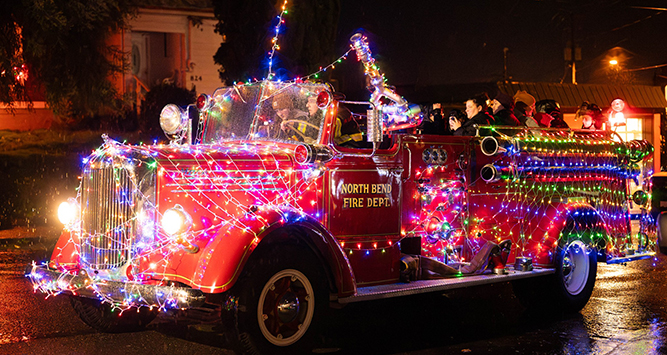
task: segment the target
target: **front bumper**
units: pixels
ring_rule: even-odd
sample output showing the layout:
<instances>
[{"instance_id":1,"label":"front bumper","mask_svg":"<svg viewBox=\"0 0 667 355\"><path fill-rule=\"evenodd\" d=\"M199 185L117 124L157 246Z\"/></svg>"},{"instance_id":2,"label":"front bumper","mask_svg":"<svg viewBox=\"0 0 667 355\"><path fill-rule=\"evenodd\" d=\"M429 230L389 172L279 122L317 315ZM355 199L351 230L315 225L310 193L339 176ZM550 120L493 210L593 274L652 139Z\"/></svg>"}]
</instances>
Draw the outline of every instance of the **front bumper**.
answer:
<instances>
[{"instance_id":1,"label":"front bumper","mask_svg":"<svg viewBox=\"0 0 667 355\"><path fill-rule=\"evenodd\" d=\"M186 308L199 307L205 302L205 296L201 290L183 287L148 285L131 282L120 282L103 280L92 278L84 271L74 274L53 270L41 265L32 265L27 271L27 275L32 281L34 290L50 295L55 294L65 293L83 297L92 298L113 303L122 307L144 306L155 307L162 309Z\"/></svg>"}]
</instances>

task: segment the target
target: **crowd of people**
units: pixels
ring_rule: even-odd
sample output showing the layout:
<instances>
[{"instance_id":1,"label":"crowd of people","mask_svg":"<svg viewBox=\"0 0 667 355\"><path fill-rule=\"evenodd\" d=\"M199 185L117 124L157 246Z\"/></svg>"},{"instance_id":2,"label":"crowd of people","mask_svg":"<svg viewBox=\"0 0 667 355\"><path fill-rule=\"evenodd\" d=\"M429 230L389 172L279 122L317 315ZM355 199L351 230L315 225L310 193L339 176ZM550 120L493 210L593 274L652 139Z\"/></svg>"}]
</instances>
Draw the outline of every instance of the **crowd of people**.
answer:
<instances>
[{"instance_id":1,"label":"crowd of people","mask_svg":"<svg viewBox=\"0 0 667 355\"><path fill-rule=\"evenodd\" d=\"M446 110L442 109L440 104L435 104L430 108L426 110L427 114L420 128L421 132L427 134L447 134L463 136L471 136L476 135L479 126L497 126L499 132L509 135L516 133L519 127L569 129L569 125L565 121L558 102L552 99L545 99L538 101L528 92L520 90L512 97L500 91L492 100L486 93L475 95L465 101L465 111L454 109L449 110L448 119L444 119ZM583 123L581 129L590 130L605 130L605 119L600 108L594 103L584 102L579 108L575 116L575 121L579 119Z\"/></svg>"}]
</instances>

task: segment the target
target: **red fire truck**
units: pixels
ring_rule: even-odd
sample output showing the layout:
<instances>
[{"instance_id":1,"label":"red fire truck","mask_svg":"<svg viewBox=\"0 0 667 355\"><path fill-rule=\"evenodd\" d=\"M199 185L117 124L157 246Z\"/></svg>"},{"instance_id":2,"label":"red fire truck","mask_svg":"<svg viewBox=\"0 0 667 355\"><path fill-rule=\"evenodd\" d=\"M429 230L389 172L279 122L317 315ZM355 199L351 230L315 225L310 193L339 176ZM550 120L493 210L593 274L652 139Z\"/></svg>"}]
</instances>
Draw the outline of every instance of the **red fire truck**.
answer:
<instances>
[{"instance_id":1,"label":"red fire truck","mask_svg":"<svg viewBox=\"0 0 667 355\"><path fill-rule=\"evenodd\" d=\"M103 145L84 160L79 192L59 209L65 228L48 263L32 266L29 275L37 292L68 295L82 320L99 331L125 331L144 326L161 311L209 306L220 310L225 333L236 343L238 352L294 353L311 342L328 306L501 282L513 282L518 297L529 307L548 307L577 312L587 303L594 286L598 261L616 263L652 257L656 246L656 231L647 214L636 234L630 228L628 181L639 175L639 165L651 157L652 147L645 141L621 142L612 132L545 129L480 127L477 137L423 135L414 130L422 115L386 85L361 35L351 39L373 88L369 102L344 101L327 83L263 81L224 87L197 99L198 125L195 131L186 111L171 104L162 109L161 124L171 143L163 145L128 145L106 138ZM646 189L631 196L638 205L648 205Z\"/></svg>"}]
</instances>

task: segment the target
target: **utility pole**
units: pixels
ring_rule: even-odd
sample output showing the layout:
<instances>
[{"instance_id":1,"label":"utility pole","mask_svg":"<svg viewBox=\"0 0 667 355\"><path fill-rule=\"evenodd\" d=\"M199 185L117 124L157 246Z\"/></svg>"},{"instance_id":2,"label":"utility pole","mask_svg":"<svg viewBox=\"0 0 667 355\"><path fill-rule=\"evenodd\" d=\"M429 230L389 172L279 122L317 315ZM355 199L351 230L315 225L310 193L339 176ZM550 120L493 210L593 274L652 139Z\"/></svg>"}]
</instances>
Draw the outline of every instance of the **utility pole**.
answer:
<instances>
[{"instance_id":1,"label":"utility pole","mask_svg":"<svg viewBox=\"0 0 667 355\"><path fill-rule=\"evenodd\" d=\"M571 18L571 66L572 84L577 84L576 79L575 52L576 48L575 43L575 38L574 34L575 30L574 15L574 11L570 12Z\"/></svg>"},{"instance_id":2,"label":"utility pole","mask_svg":"<svg viewBox=\"0 0 667 355\"><path fill-rule=\"evenodd\" d=\"M570 12L570 39L566 45L564 52L565 56L565 61L569 64L571 71L572 84L577 84L576 77L576 61L581 59L581 51L580 47L577 47L575 43L575 23L574 12Z\"/></svg>"},{"instance_id":3,"label":"utility pole","mask_svg":"<svg viewBox=\"0 0 667 355\"><path fill-rule=\"evenodd\" d=\"M508 58L508 54L509 48L505 47L504 47L503 51L504 57L503 75L503 79L506 83L508 80L507 66Z\"/></svg>"}]
</instances>

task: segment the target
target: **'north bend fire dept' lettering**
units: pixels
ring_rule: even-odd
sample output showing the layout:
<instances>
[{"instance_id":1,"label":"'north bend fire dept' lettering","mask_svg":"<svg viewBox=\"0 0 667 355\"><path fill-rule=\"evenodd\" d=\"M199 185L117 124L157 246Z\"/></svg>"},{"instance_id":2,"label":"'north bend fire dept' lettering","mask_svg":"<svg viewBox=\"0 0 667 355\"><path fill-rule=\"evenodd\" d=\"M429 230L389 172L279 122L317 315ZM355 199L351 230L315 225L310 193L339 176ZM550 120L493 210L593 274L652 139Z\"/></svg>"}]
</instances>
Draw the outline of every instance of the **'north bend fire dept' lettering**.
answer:
<instances>
[{"instance_id":1,"label":"'north bend fire dept' lettering","mask_svg":"<svg viewBox=\"0 0 667 355\"><path fill-rule=\"evenodd\" d=\"M341 184L341 194L391 194L392 184L350 184ZM390 200L386 197L345 197L343 200L343 208L373 208L390 207Z\"/></svg>"},{"instance_id":2,"label":"'north bend fire dept' lettering","mask_svg":"<svg viewBox=\"0 0 667 355\"><path fill-rule=\"evenodd\" d=\"M344 194L387 194L391 193L392 188L392 184L354 184L350 183L341 185L341 193Z\"/></svg>"}]
</instances>

